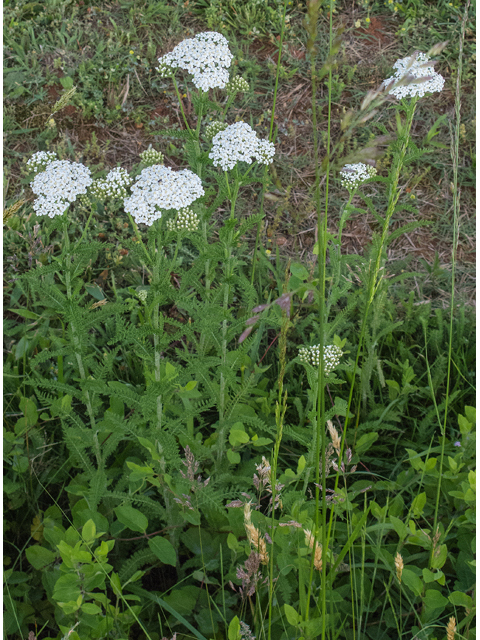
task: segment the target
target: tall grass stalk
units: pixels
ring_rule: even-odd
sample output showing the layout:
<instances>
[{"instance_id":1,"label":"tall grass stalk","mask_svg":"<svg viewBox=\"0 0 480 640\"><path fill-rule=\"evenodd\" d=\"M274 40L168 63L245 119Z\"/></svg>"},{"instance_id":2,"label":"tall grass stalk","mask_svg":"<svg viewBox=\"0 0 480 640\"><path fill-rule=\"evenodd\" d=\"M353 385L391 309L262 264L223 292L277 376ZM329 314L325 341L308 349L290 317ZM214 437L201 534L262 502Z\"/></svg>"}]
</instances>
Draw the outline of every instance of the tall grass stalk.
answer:
<instances>
[{"instance_id":1,"label":"tall grass stalk","mask_svg":"<svg viewBox=\"0 0 480 640\"><path fill-rule=\"evenodd\" d=\"M470 0L467 0L461 27L455 98L455 128L452 133L452 125L449 119L449 127L451 138L451 152L453 167L453 236L451 262L452 260L450 302L450 313L448 355L445 404L441 443L441 450L439 472L435 505L433 529L433 536L437 530L438 513L440 498L443 463L446 438L446 428L449 405L449 392L452 358L453 320L455 297L455 274L456 256L459 234L459 217L460 195L458 187L458 165L459 151L461 99L460 95L464 40ZM432 565L435 550L432 544L430 559L430 565Z\"/></svg>"},{"instance_id":2,"label":"tall grass stalk","mask_svg":"<svg viewBox=\"0 0 480 640\"><path fill-rule=\"evenodd\" d=\"M273 129L277 96L280 70L282 49L285 29L285 20L287 5L287 0L284 0L279 47L278 54L276 74L271 117L270 122L270 130L268 139L271 143L273 140ZM251 278L251 283L253 286L256 265L258 244L261 225L261 221L258 221L253 260ZM265 194L268 165L265 165L264 169L260 200L260 214L263 214L264 193Z\"/></svg>"},{"instance_id":3,"label":"tall grass stalk","mask_svg":"<svg viewBox=\"0 0 480 640\"><path fill-rule=\"evenodd\" d=\"M319 529L320 489L320 459L322 463L322 476L321 480L322 494L322 547L323 569L321 575L321 586L322 640L325 640L326 626L326 562L328 545L326 537L326 480L325 457L325 413L324 362L325 290L326 292L325 273L328 206L328 193L330 162L329 161L331 132L330 128L332 92L332 67L329 68L327 85L328 95L328 113L327 132L325 205L322 219L322 209L320 199L320 170L318 152L316 85L316 63L315 56L316 52L315 43L317 32L317 23L320 4L319 0L309 0L307 11L308 20L306 24L309 36L307 43L307 49L311 57L312 117L315 165L315 198L317 213L317 227L319 266L319 285L320 289L319 302L319 341L320 359L318 372L317 419L315 438L315 476L316 480L315 497L315 526L313 547L315 551ZM314 571L314 560L315 552L311 554L305 617L305 623L308 624ZM330 0L329 31L329 51L331 51L333 42L333 2Z\"/></svg>"}]
</instances>

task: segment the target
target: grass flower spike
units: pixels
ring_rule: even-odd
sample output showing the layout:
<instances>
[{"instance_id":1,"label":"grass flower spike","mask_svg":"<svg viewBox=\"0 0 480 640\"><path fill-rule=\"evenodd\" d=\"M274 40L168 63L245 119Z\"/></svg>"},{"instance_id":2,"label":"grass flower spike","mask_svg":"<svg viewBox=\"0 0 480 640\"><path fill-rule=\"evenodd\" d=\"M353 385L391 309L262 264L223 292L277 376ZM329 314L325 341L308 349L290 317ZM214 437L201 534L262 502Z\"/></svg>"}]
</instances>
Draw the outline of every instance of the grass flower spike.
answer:
<instances>
[{"instance_id":1,"label":"grass flower spike","mask_svg":"<svg viewBox=\"0 0 480 640\"><path fill-rule=\"evenodd\" d=\"M70 203L76 200L77 195L86 193L88 188L92 183L89 169L82 164L56 160L48 163L45 170L35 176L31 184L33 193L39 196L32 205L38 215L47 215L52 218L56 215L62 215L68 207Z\"/></svg>"},{"instance_id":2,"label":"grass flower spike","mask_svg":"<svg viewBox=\"0 0 480 640\"><path fill-rule=\"evenodd\" d=\"M154 165L144 169L137 178L135 184L131 187L132 195L124 200L125 211L131 214L137 223L142 223L150 225L156 220L161 218L161 209L165 210L174 209L181 210L205 194L199 177L188 169L176 172L170 168L163 165Z\"/></svg>"},{"instance_id":3,"label":"grass flower spike","mask_svg":"<svg viewBox=\"0 0 480 640\"><path fill-rule=\"evenodd\" d=\"M341 184L349 190L354 190L364 182L370 178L377 174L377 170L373 167L360 162L355 164L346 164L340 172L342 177Z\"/></svg>"},{"instance_id":4,"label":"grass flower spike","mask_svg":"<svg viewBox=\"0 0 480 640\"><path fill-rule=\"evenodd\" d=\"M429 77L429 79L420 83L411 82L400 86L395 86L388 92L399 99L406 97L422 97L427 93L441 92L443 88L445 80L440 74L436 73L432 64L426 64L431 59L425 54L421 52L412 54L412 56L397 60L393 66L397 70L393 76L384 81L384 85L388 85L392 81L406 80L408 78L424 78Z\"/></svg>"},{"instance_id":5,"label":"grass flower spike","mask_svg":"<svg viewBox=\"0 0 480 640\"><path fill-rule=\"evenodd\" d=\"M315 546L314 561L314 566L316 570L321 571L322 569L322 549L321 545L317 542ZM305 544L311 549L313 549L314 541L314 536L310 530L304 529L305 539Z\"/></svg>"},{"instance_id":6,"label":"grass flower spike","mask_svg":"<svg viewBox=\"0 0 480 640\"><path fill-rule=\"evenodd\" d=\"M401 555L397 552L395 559L395 561L396 575L399 582L400 584L403 571L404 565L403 559Z\"/></svg>"},{"instance_id":7,"label":"grass flower spike","mask_svg":"<svg viewBox=\"0 0 480 640\"><path fill-rule=\"evenodd\" d=\"M233 169L239 160L251 164L254 157L260 164L270 164L275 153L275 149L274 145L266 140L258 140L257 135L247 123L241 121L229 126L224 130L216 134L212 141L213 145L212 150L209 156L213 161L214 166L221 166L224 171Z\"/></svg>"},{"instance_id":8,"label":"grass flower spike","mask_svg":"<svg viewBox=\"0 0 480 640\"><path fill-rule=\"evenodd\" d=\"M224 88L229 80L228 68L230 67L233 57L228 47L228 42L224 36L216 32L204 32L196 35L194 39L186 39L176 46L173 51L158 59L159 63L157 70L164 77L172 76L175 69L180 68L193 75L193 82L196 87L205 91L211 88Z\"/></svg>"}]
</instances>

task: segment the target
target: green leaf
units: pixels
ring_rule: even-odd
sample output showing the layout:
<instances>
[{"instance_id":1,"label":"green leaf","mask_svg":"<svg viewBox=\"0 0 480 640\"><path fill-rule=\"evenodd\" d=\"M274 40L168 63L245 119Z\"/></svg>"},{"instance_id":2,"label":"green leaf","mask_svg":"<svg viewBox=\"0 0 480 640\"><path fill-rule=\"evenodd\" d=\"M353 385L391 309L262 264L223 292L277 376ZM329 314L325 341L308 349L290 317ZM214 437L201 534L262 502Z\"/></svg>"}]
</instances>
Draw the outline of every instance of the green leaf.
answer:
<instances>
[{"instance_id":1,"label":"green leaf","mask_svg":"<svg viewBox=\"0 0 480 640\"><path fill-rule=\"evenodd\" d=\"M402 583L406 585L414 594L416 596L421 596L423 589L423 581L411 570L405 567L402 573Z\"/></svg>"},{"instance_id":2,"label":"green leaf","mask_svg":"<svg viewBox=\"0 0 480 640\"><path fill-rule=\"evenodd\" d=\"M469 609L472 609L474 605L472 597L467 594L463 592L458 591L454 591L448 596L448 600L455 606L462 606Z\"/></svg>"},{"instance_id":3,"label":"green leaf","mask_svg":"<svg viewBox=\"0 0 480 640\"><path fill-rule=\"evenodd\" d=\"M156 536L148 541L148 544L151 550L159 560L165 564L168 564L172 566L176 566L176 553L174 548L170 541L160 536Z\"/></svg>"},{"instance_id":4,"label":"green leaf","mask_svg":"<svg viewBox=\"0 0 480 640\"><path fill-rule=\"evenodd\" d=\"M398 518L390 514L390 521L393 525L395 530L401 541L402 541L409 535L409 531L406 525Z\"/></svg>"},{"instance_id":5,"label":"green leaf","mask_svg":"<svg viewBox=\"0 0 480 640\"><path fill-rule=\"evenodd\" d=\"M425 606L432 609L437 609L444 610L448 603L448 599L443 596L438 590L432 589L427 589L425 593L424 600Z\"/></svg>"},{"instance_id":6,"label":"green leaf","mask_svg":"<svg viewBox=\"0 0 480 640\"><path fill-rule=\"evenodd\" d=\"M252 440L254 447L266 446L273 442L272 441L270 438L260 437L253 441Z\"/></svg>"},{"instance_id":7,"label":"green leaf","mask_svg":"<svg viewBox=\"0 0 480 640\"><path fill-rule=\"evenodd\" d=\"M15 313L25 318L29 319L33 319L35 320L40 317L39 315L22 307L23 308L15 309L8 309L8 311Z\"/></svg>"},{"instance_id":8,"label":"green leaf","mask_svg":"<svg viewBox=\"0 0 480 640\"><path fill-rule=\"evenodd\" d=\"M418 518L422 515L426 502L427 497L425 492L423 492L414 498L412 505L413 515Z\"/></svg>"},{"instance_id":9,"label":"green leaf","mask_svg":"<svg viewBox=\"0 0 480 640\"><path fill-rule=\"evenodd\" d=\"M241 640L240 627L240 622L237 616L235 616L231 621L229 625L228 632L228 640Z\"/></svg>"},{"instance_id":10,"label":"green leaf","mask_svg":"<svg viewBox=\"0 0 480 640\"><path fill-rule=\"evenodd\" d=\"M446 543L437 548L437 549L433 556L431 567L434 569L441 569L444 565L447 559L448 552Z\"/></svg>"},{"instance_id":11,"label":"green leaf","mask_svg":"<svg viewBox=\"0 0 480 640\"><path fill-rule=\"evenodd\" d=\"M287 604L284 604L284 608L286 617L288 622L293 626L298 626L299 623L301 619L296 610L291 606Z\"/></svg>"},{"instance_id":12,"label":"green leaf","mask_svg":"<svg viewBox=\"0 0 480 640\"><path fill-rule=\"evenodd\" d=\"M124 505L114 509L116 515L119 521L133 531L145 533L148 526L148 519L137 509L129 505Z\"/></svg>"},{"instance_id":13,"label":"green leaf","mask_svg":"<svg viewBox=\"0 0 480 640\"><path fill-rule=\"evenodd\" d=\"M248 443L250 439L249 435L245 431L242 423L238 422L232 426L229 436L229 441L232 446L236 446L240 444Z\"/></svg>"},{"instance_id":14,"label":"green leaf","mask_svg":"<svg viewBox=\"0 0 480 640\"><path fill-rule=\"evenodd\" d=\"M94 541L96 536L96 527L94 521L90 518L85 524L82 529L82 537L85 542L89 543Z\"/></svg>"},{"instance_id":15,"label":"green leaf","mask_svg":"<svg viewBox=\"0 0 480 640\"><path fill-rule=\"evenodd\" d=\"M305 267L305 266L299 263L294 263L290 266L290 270L292 274L292 275L300 279L301 280L308 280L309 276L309 273Z\"/></svg>"},{"instance_id":16,"label":"green leaf","mask_svg":"<svg viewBox=\"0 0 480 640\"><path fill-rule=\"evenodd\" d=\"M85 285L85 288L89 294L97 300L99 301L105 299L105 298L104 294L102 290L99 286L95 284L96 285Z\"/></svg>"},{"instance_id":17,"label":"green leaf","mask_svg":"<svg viewBox=\"0 0 480 640\"><path fill-rule=\"evenodd\" d=\"M240 463L241 459L240 453L236 452L235 452L231 449L227 449L227 457L230 463L232 464L236 464Z\"/></svg>"},{"instance_id":18,"label":"green leaf","mask_svg":"<svg viewBox=\"0 0 480 640\"><path fill-rule=\"evenodd\" d=\"M82 611L88 615L99 615L102 613L102 609L95 604L93 603L85 603L80 606L81 610Z\"/></svg>"},{"instance_id":19,"label":"green leaf","mask_svg":"<svg viewBox=\"0 0 480 640\"><path fill-rule=\"evenodd\" d=\"M375 432L365 434L359 438L355 447L355 452L359 457L366 452L375 442L379 438L379 434Z\"/></svg>"},{"instance_id":20,"label":"green leaf","mask_svg":"<svg viewBox=\"0 0 480 640\"><path fill-rule=\"evenodd\" d=\"M35 569L40 570L45 568L49 564L55 561L56 555L51 551L39 545L33 545L35 546L28 547L25 552L28 561Z\"/></svg>"}]
</instances>

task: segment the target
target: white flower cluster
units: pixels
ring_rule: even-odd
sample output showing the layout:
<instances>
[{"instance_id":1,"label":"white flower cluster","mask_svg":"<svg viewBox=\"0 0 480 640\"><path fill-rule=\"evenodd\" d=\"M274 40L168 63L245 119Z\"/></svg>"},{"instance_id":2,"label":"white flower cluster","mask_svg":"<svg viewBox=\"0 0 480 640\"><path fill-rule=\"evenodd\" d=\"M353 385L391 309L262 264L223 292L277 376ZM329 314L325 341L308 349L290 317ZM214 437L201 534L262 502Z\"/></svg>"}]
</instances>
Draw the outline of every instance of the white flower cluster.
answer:
<instances>
[{"instance_id":1,"label":"white flower cluster","mask_svg":"<svg viewBox=\"0 0 480 640\"><path fill-rule=\"evenodd\" d=\"M350 190L356 189L361 184L370 178L377 174L377 170L373 167L360 162L355 164L346 164L340 172L342 177L341 184L345 187Z\"/></svg>"},{"instance_id":2,"label":"white flower cluster","mask_svg":"<svg viewBox=\"0 0 480 640\"><path fill-rule=\"evenodd\" d=\"M428 81L417 83L413 82L392 88L389 93L400 99L408 96L413 97L417 96L422 98L426 93L441 92L444 86L445 80L440 74L435 72L433 64L425 65L431 59L425 54L421 52L412 55L412 56L397 60L393 66L397 70L393 76L384 81L385 87L392 81L406 80L410 77L415 78L420 78L431 77Z\"/></svg>"},{"instance_id":3,"label":"white flower cluster","mask_svg":"<svg viewBox=\"0 0 480 640\"><path fill-rule=\"evenodd\" d=\"M125 211L130 213L137 223L143 223L149 225L161 217L161 212L157 209L175 209L179 210L189 205L198 198L205 194L199 177L188 169L175 172L170 168L163 165L154 165L144 169L137 178L135 184L131 187L132 195L124 200Z\"/></svg>"},{"instance_id":4,"label":"white flower cluster","mask_svg":"<svg viewBox=\"0 0 480 640\"><path fill-rule=\"evenodd\" d=\"M163 164L164 160L164 155L160 152L154 149L150 143L148 148L140 154L140 159L141 157L143 165Z\"/></svg>"},{"instance_id":5,"label":"white flower cluster","mask_svg":"<svg viewBox=\"0 0 480 640\"><path fill-rule=\"evenodd\" d=\"M82 164L56 160L48 163L46 169L37 175L31 183L32 192L39 196L32 205L38 215L47 215L52 218L56 215L62 215L68 207L70 203L75 201L77 195L86 193L87 189L92 183L89 169Z\"/></svg>"},{"instance_id":6,"label":"white flower cluster","mask_svg":"<svg viewBox=\"0 0 480 640\"><path fill-rule=\"evenodd\" d=\"M157 70L164 77L172 77L174 69L181 68L193 75L193 82L196 87L205 91L213 87L225 88L229 78L228 70L234 57L228 49L228 42L224 36L216 32L204 32L198 34L192 39L185 39L169 53L158 59L159 63Z\"/></svg>"},{"instance_id":7,"label":"white flower cluster","mask_svg":"<svg viewBox=\"0 0 480 640\"><path fill-rule=\"evenodd\" d=\"M57 158L57 154L53 152L40 151L33 154L31 158L26 162L27 169L32 170L37 172L45 170L48 164L52 162Z\"/></svg>"},{"instance_id":8,"label":"white flower cluster","mask_svg":"<svg viewBox=\"0 0 480 640\"><path fill-rule=\"evenodd\" d=\"M225 87L227 94L232 95L238 92L244 92L249 90L249 83L242 77L237 75L229 81Z\"/></svg>"},{"instance_id":9,"label":"white flower cluster","mask_svg":"<svg viewBox=\"0 0 480 640\"><path fill-rule=\"evenodd\" d=\"M340 362L340 358L342 357L343 353L341 349L335 345L324 346L324 372L326 376L333 371ZM315 367L319 367L320 361L320 345L316 345L311 347L303 347L299 349L299 357L302 362L308 363Z\"/></svg>"},{"instance_id":10,"label":"white flower cluster","mask_svg":"<svg viewBox=\"0 0 480 640\"><path fill-rule=\"evenodd\" d=\"M141 290L137 292L138 299L139 298L143 304L144 302L145 304L148 294L147 290Z\"/></svg>"},{"instance_id":11,"label":"white flower cluster","mask_svg":"<svg viewBox=\"0 0 480 640\"><path fill-rule=\"evenodd\" d=\"M122 168L115 168L109 172L105 179L97 179L92 185L90 189L91 194L100 200L108 198L125 198L127 195L127 188L132 184L132 179L126 170Z\"/></svg>"},{"instance_id":12,"label":"white flower cluster","mask_svg":"<svg viewBox=\"0 0 480 640\"><path fill-rule=\"evenodd\" d=\"M270 164L275 153L275 149L274 144L266 140L258 140L257 135L247 123L240 121L229 126L224 130L215 135L212 141L213 145L212 150L209 156L213 161L214 166L221 166L224 171L233 169L238 161L244 161L251 165L253 156L260 164Z\"/></svg>"},{"instance_id":13,"label":"white flower cluster","mask_svg":"<svg viewBox=\"0 0 480 640\"><path fill-rule=\"evenodd\" d=\"M199 220L198 217L190 208L186 207L186 208L181 209L175 219L169 219L167 222L167 227L169 231L179 231L184 230L193 231L197 229L199 224Z\"/></svg>"},{"instance_id":14,"label":"white flower cluster","mask_svg":"<svg viewBox=\"0 0 480 640\"><path fill-rule=\"evenodd\" d=\"M218 121L213 121L208 124L205 131L205 135L206 139L210 141L214 138L217 133L226 129L228 125L226 123Z\"/></svg>"}]
</instances>

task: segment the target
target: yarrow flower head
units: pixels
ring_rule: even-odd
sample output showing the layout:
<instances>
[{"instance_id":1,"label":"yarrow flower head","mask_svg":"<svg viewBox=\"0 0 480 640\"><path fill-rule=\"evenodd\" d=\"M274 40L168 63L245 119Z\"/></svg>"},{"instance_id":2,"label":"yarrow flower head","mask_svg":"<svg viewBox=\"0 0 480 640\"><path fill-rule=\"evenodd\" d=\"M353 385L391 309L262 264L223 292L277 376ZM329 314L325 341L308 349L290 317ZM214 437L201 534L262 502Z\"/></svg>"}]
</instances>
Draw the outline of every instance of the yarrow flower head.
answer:
<instances>
[{"instance_id":1,"label":"yarrow flower head","mask_svg":"<svg viewBox=\"0 0 480 640\"><path fill-rule=\"evenodd\" d=\"M177 215L175 219L171 219L167 220L167 227L169 231L180 231L185 230L190 231L194 231L198 228L199 222L198 216L189 208L187 207L180 210Z\"/></svg>"},{"instance_id":2,"label":"yarrow flower head","mask_svg":"<svg viewBox=\"0 0 480 640\"><path fill-rule=\"evenodd\" d=\"M377 170L373 167L360 162L355 164L346 164L340 172L342 177L341 184L349 190L353 190L357 188L365 181L377 174Z\"/></svg>"},{"instance_id":3,"label":"yarrow flower head","mask_svg":"<svg viewBox=\"0 0 480 640\"><path fill-rule=\"evenodd\" d=\"M169 53L158 59L159 63L157 70L164 77L172 77L176 68L181 68L193 75L193 82L196 87L204 91L216 87L224 89L229 79L228 67L230 67L233 57L228 47L228 42L224 36L216 32L204 32L198 34L192 39L185 39Z\"/></svg>"},{"instance_id":4,"label":"yarrow flower head","mask_svg":"<svg viewBox=\"0 0 480 640\"><path fill-rule=\"evenodd\" d=\"M200 178L188 169L175 172L169 167L162 165L154 165L144 169L131 187L132 195L124 200L125 211L131 214L137 223L142 223L150 225L162 215L160 209L166 210L175 209L179 210L187 207L198 198L204 195L204 191Z\"/></svg>"},{"instance_id":5,"label":"yarrow flower head","mask_svg":"<svg viewBox=\"0 0 480 640\"><path fill-rule=\"evenodd\" d=\"M150 143L148 148L139 155L142 160L142 164L150 166L154 164L163 164L164 160L164 155L160 152L154 149Z\"/></svg>"},{"instance_id":6,"label":"yarrow flower head","mask_svg":"<svg viewBox=\"0 0 480 640\"><path fill-rule=\"evenodd\" d=\"M324 346L324 372L326 376L333 371L338 365L343 354L342 350L335 345ZM315 367L318 367L320 363L320 345L317 345L309 347L303 347L299 349L299 357L302 362L310 364Z\"/></svg>"},{"instance_id":7,"label":"yarrow flower head","mask_svg":"<svg viewBox=\"0 0 480 640\"><path fill-rule=\"evenodd\" d=\"M127 195L127 188L132 184L132 179L126 170L122 168L115 168L109 172L105 179L99 179L94 181L90 189L91 194L100 200L103 200L107 198L125 198Z\"/></svg>"},{"instance_id":8,"label":"yarrow flower head","mask_svg":"<svg viewBox=\"0 0 480 640\"><path fill-rule=\"evenodd\" d=\"M147 290L143 289L144 290L139 290L137 293L138 298L140 299L142 303L145 303L147 298L148 294Z\"/></svg>"},{"instance_id":9,"label":"yarrow flower head","mask_svg":"<svg viewBox=\"0 0 480 640\"><path fill-rule=\"evenodd\" d=\"M77 195L86 193L88 188L92 183L89 169L80 163L56 160L48 163L45 170L37 174L31 184L33 193L39 196L32 206L38 215L47 215L52 218L56 215L62 215L68 207L70 203L76 200Z\"/></svg>"},{"instance_id":10,"label":"yarrow flower head","mask_svg":"<svg viewBox=\"0 0 480 640\"><path fill-rule=\"evenodd\" d=\"M397 84L401 80L400 86L394 86L388 93L399 99L406 97L422 97L427 93L441 92L444 86L445 80L440 74L435 72L433 64L427 64L430 59L426 54L419 52L407 57L396 61L393 66L397 70L393 76L384 81L383 85L386 86L393 81ZM429 77L428 80L418 83L412 82L408 83L408 79L423 78Z\"/></svg>"},{"instance_id":11,"label":"yarrow flower head","mask_svg":"<svg viewBox=\"0 0 480 640\"><path fill-rule=\"evenodd\" d=\"M47 166L57 158L57 154L53 152L40 151L33 154L31 158L26 162L26 166L28 170L34 171L37 173L45 170Z\"/></svg>"},{"instance_id":12,"label":"yarrow flower head","mask_svg":"<svg viewBox=\"0 0 480 640\"><path fill-rule=\"evenodd\" d=\"M233 95L239 92L244 92L249 90L249 83L242 77L237 75L228 82L225 88L228 95Z\"/></svg>"},{"instance_id":13,"label":"yarrow flower head","mask_svg":"<svg viewBox=\"0 0 480 640\"><path fill-rule=\"evenodd\" d=\"M225 130L228 126L227 124L219 121L213 121L207 125L205 132L205 136L207 140L211 141L218 133Z\"/></svg>"},{"instance_id":14,"label":"yarrow flower head","mask_svg":"<svg viewBox=\"0 0 480 640\"><path fill-rule=\"evenodd\" d=\"M212 150L209 156L213 161L214 166L220 166L224 171L233 169L239 160L252 164L252 158L257 160L259 164L270 164L275 154L275 149L274 144L266 140L258 140L257 135L247 123L240 121L229 126L215 135L212 141L213 145Z\"/></svg>"}]
</instances>

